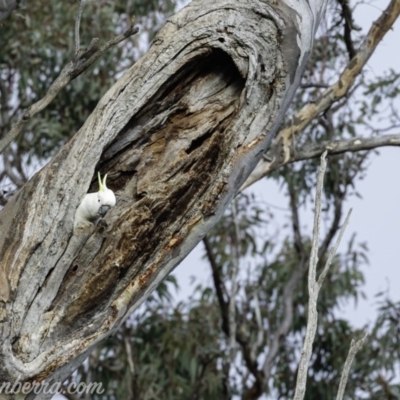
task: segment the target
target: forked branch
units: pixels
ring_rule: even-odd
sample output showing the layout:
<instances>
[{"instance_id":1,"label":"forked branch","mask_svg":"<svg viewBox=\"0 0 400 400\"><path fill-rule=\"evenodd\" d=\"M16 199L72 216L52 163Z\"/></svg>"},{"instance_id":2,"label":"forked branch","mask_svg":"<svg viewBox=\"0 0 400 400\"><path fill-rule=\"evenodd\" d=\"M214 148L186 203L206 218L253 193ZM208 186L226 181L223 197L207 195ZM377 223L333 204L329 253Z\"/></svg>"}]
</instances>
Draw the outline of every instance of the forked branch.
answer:
<instances>
[{"instance_id":1,"label":"forked branch","mask_svg":"<svg viewBox=\"0 0 400 400\"><path fill-rule=\"evenodd\" d=\"M339 245L350 218L351 210L349 212L341 229L336 242L334 246L329 253L325 266L320 276L317 278L318 251L319 245L320 227L322 203L323 181L327 163L326 160L327 151L321 156L321 163L318 175L316 192L314 218L312 245L309 267L308 282L309 301L308 306L308 318L306 332L300 361L298 371L294 400L303 400L305 394L308 369L312 353L312 349L317 327L318 319L317 302L320 289L327 274L335 253Z\"/></svg>"}]
</instances>

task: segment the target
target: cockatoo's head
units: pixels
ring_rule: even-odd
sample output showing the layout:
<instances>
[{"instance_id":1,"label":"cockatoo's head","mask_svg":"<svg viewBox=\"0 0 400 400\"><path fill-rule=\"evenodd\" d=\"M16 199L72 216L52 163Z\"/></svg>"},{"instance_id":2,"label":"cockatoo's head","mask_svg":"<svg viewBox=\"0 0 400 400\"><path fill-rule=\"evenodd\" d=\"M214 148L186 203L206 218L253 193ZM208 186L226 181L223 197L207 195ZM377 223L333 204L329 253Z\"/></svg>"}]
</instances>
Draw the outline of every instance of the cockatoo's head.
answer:
<instances>
[{"instance_id":1,"label":"cockatoo's head","mask_svg":"<svg viewBox=\"0 0 400 400\"><path fill-rule=\"evenodd\" d=\"M99 217L104 217L107 213L111 207L115 206L116 202L116 199L113 191L107 188L106 183L107 175L106 173L104 177L102 182L100 174L98 172L99 191L97 193L98 213Z\"/></svg>"}]
</instances>

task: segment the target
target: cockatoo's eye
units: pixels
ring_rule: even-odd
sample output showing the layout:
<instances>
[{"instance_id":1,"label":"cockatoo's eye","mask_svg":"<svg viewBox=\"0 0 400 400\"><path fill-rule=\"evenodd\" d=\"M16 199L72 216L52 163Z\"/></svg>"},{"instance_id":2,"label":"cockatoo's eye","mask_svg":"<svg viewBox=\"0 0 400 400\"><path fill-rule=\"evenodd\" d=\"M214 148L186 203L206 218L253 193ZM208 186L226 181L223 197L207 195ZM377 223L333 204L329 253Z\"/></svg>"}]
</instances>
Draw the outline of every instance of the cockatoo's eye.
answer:
<instances>
[{"instance_id":1,"label":"cockatoo's eye","mask_svg":"<svg viewBox=\"0 0 400 400\"><path fill-rule=\"evenodd\" d=\"M98 196L98 202L102 201L101 200Z\"/></svg>"}]
</instances>

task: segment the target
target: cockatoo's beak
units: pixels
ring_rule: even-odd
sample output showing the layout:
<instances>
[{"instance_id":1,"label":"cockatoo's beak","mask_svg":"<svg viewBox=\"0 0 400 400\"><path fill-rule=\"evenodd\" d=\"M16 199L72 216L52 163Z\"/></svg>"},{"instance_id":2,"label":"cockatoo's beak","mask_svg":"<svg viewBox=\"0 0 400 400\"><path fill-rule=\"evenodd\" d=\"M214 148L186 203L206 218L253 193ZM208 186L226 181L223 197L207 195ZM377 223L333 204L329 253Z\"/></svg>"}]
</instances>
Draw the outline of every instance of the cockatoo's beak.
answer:
<instances>
[{"instance_id":1,"label":"cockatoo's beak","mask_svg":"<svg viewBox=\"0 0 400 400\"><path fill-rule=\"evenodd\" d=\"M100 207L98 213L103 219L107 213L110 209L111 207L108 205L104 205Z\"/></svg>"}]
</instances>

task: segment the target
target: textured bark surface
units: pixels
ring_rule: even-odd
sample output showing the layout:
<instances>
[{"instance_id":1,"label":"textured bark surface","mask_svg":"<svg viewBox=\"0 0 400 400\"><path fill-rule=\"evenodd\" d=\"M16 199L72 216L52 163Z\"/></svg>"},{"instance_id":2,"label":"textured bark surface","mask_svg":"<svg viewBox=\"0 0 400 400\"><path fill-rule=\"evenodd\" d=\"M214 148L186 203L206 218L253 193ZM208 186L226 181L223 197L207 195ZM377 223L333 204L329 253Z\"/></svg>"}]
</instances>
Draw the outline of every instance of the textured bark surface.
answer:
<instances>
[{"instance_id":1,"label":"textured bark surface","mask_svg":"<svg viewBox=\"0 0 400 400\"><path fill-rule=\"evenodd\" d=\"M18 378L22 381L47 379L62 380L78 365L93 346L116 329L145 298L158 283L181 261L213 226L254 167L275 134L299 81L324 4L323 0L275 2L235 0L211 1L195 1L168 21L155 40L148 53L125 74L107 93L81 129L47 166L32 178L0 213L0 307L1 351L0 380L9 381ZM117 204L99 225L73 232L75 210L85 193L96 190L96 172L108 173L107 185L116 192Z\"/></svg>"}]
</instances>

